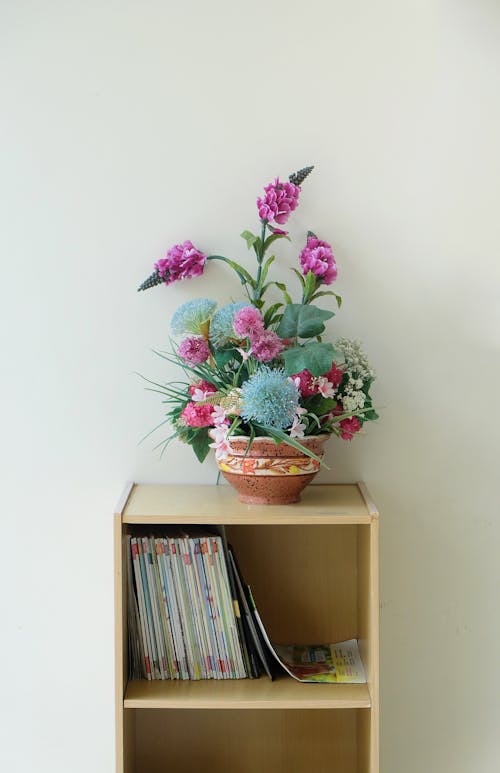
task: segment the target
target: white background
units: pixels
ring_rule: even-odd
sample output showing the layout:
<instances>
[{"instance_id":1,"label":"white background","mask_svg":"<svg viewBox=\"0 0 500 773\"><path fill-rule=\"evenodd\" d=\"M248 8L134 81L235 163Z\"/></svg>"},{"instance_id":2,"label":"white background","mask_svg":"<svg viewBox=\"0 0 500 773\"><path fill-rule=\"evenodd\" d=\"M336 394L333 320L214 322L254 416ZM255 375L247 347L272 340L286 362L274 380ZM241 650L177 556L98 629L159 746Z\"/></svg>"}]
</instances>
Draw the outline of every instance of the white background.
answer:
<instances>
[{"instance_id":1,"label":"white background","mask_svg":"<svg viewBox=\"0 0 500 773\"><path fill-rule=\"evenodd\" d=\"M496 0L368 0L124 2L113 1L5 0L0 3L2 160L1 174L2 338L2 533L0 767L10 773L110 773L114 763L112 510L126 480L213 483L216 475L212 459L199 467L190 449L177 443L160 461L151 439L139 446L138 440L162 418L158 396L145 391L134 371L166 381L176 375L150 352L167 345L171 312L189 297L239 298L239 285L221 264L210 264L204 278L139 294L135 290L170 245L188 238L204 250L246 260L246 247L237 234L257 225L255 199L267 182L311 162L316 165L289 226L295 243L280 250L280 273L293 285L292 267L308 227L335 245L343 307L330 326L330 334L361 338L379 375L373 395L383 418L350 444L332 440L325 482L365 479L381 511L382 649L382 773L494 773L498 768L499 685L498 670L498 508L499 265L500 8Z\"/></svg>"}]
</instances>

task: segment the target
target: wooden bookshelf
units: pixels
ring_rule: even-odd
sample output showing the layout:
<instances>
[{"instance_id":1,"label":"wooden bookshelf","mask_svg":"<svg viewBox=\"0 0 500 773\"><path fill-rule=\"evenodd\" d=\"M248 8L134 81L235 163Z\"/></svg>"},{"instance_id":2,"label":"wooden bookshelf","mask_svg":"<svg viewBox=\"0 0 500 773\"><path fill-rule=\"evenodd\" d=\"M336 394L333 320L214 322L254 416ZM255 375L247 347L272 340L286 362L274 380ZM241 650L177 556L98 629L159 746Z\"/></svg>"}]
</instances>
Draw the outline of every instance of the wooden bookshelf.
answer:
<instances>
[{"instance_id":1,"label":"wooden bookshelf","mask_svg":"<svg viewBox=\"0 0 500 773\"><path fill-rule=\"evenodd\" d=\"M240 504L234 491L226 486L133 485L128 487L115 514L116 685L116 773L185 773L199 768L209 773L226 769L234 773L289 771L296 773L378 773L379 696L378 691L378 514L363 484L310 486L302 495L302 503L286 506L261 506ZM357 637L367 674L367 685L301 684L285 675L272 682L264 676L257 680L135 681L127 681L126 558L126 536L139 527L158 524L224 524L229 541L233 544L245 579L249 582L271 640L286 643L335 642Z\"/></svg>"}]
</instances>

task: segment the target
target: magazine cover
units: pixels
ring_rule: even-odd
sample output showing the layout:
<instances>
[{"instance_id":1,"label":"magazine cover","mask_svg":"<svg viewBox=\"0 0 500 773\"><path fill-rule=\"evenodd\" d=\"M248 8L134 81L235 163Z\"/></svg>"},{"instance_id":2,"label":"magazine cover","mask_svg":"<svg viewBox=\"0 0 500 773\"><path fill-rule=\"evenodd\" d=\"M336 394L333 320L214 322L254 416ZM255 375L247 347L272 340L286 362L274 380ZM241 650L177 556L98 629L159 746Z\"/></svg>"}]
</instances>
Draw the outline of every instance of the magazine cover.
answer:
<instances>
[{"instance_id":1,"label":"magazine cover","mask_svg":"<svg viewBox=\"0 0 500 773\"><path fill-rule=\"evenodd\" d=\"M266 644L275 658L291 677L301 682L336 683L366 683L366 678L356 639L332 644L306 645L293 644L287 645L277 645L270 641L257 609L249 588L250 596L254 615Z\"/></svg>"}]
</instances>

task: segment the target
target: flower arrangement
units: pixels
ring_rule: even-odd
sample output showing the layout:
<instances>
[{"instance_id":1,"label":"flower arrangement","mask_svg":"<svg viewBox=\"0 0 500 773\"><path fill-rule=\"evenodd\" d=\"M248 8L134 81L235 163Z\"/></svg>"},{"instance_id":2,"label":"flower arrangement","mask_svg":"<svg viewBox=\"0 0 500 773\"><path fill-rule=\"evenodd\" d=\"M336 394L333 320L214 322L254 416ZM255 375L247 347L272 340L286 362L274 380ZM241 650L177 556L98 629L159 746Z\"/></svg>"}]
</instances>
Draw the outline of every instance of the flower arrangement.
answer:
<instances>
[{"instance_id":1,"label":"flower arrangement","mask_svg":"<svg viewBox=\"0 0 500 773\"><path fill-rule=\"evenodd\" d=\"M137 289L143 290L202 275L209 261L221 261L238 274L245 300L221 306L206 297L189 300L177 309L170 323L174 340L171 352L155 352L167 360L180 366L186 380L163 385L149 382L154 391L160 392L167 407L166 417L159 426L169 422L173 431L161 444L164 448L174 437L189 444L201 462L213 446L218 460L224 460L231 452L231 438L243 435L251 442L257 436L272 437L277 443L286 442L316 459L314 453L303 446L300 440L310 435L333 434L350 441L366 421L378 419L370 395L374 374L359 343L342 337L334 343L324 341L325 322L334 316L333 312L315 305L320 298L333 296L339 309L342 299L328 288L337 277L337 264L330 244L309 230L294 271L299 284L300 302L294 302L284 283L270 279L270 270L275 259L270 247L290 236L282 228L298 205L302 184L314 168L310 165L289 176L287 183L276 179L265 187L263 195L256 200L261 234L244 231L241 235L254 255L255 272L224 256L204 254L188 240L174 246L154 264L154 271ZM268 302L266 296L271 287L280 292L280 300Z\"/></svg>"}]
</instances>

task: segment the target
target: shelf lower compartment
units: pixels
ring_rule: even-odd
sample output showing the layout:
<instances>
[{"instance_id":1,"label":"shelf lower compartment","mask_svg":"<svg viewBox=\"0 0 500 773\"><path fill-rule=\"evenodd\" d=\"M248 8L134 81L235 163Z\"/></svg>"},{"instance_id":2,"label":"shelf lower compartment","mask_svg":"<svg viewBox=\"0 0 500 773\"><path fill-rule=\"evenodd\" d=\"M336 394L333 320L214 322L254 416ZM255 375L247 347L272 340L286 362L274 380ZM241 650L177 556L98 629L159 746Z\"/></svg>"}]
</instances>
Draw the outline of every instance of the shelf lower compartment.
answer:
<instances>
[{"instance_id":1,"label":"shelf lower compartment","mask_svg":"<svg viewBox=\"0 0 500 773\"><path fill-rule=\"evenodd\" d=\"M143 709L341 709L371 708L370 692L367 684L316 684L300 683L290 677L282 676L273 681L264 676L259 679L227 680L173 681L152 681L140 680L128 682L124 699L124 708Z\"/></svg>"}]
</instances>

